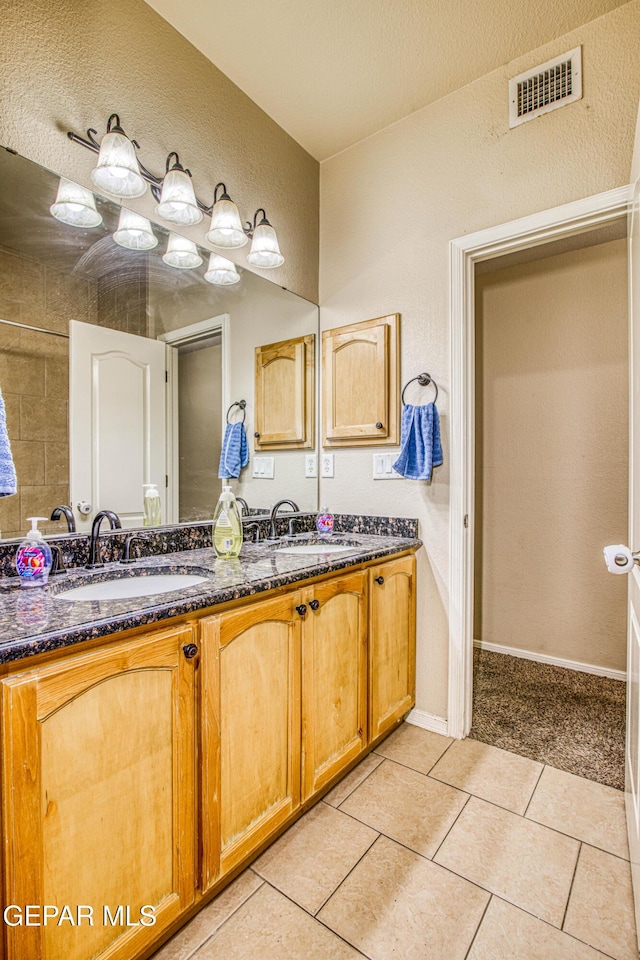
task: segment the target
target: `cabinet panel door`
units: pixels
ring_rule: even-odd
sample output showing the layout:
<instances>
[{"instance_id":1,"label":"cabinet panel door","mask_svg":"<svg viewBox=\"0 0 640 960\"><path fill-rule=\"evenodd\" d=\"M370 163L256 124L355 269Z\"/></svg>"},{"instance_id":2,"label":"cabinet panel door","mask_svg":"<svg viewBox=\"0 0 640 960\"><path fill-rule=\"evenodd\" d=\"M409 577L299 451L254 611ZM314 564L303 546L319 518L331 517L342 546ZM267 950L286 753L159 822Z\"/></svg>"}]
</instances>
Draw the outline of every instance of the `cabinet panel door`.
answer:
<instances>
[{"instance_id":1,"label":"cabinet panel door","mask_svg":"<svg viewBox=\"0 0 640 960\"><path fill-rule=\"evenodd\" d=\"M398 374L399 318L398 314L323 331L323 353L324 443L329 446L397 443L399 414Z\"/></svg>"},{"instance_id":2,"label":"cabinet panel door","mask_svg":"<svg viewBox=\"0 0 640 960\"><path fill-rule=\"evenodd\" d=\"M4 837L6 855L5 904L69 905L74 922L50 919L47 925L5 927L9 960L126 960L149 945L194 900L194 664L184 657L181 647L193 640L191 627L160 632L2 680ZM140 924L142 907L147 905L155 909L156 925ZM87 911L78 925L77 905L91 909L93 922L90 926Z\"/></svg>"},{"instance_id":3,"label":"cabinet panel door","mask_svg":"<svg viewBox=\"0 0 640 960\"><path fill-rule=\"evenodd\" d=\"M255 353L255 407L256 448L267 447L271 449L306 447L313 446L314 381L314 336L308 336L257 347Z\"/></svg>"},{"instance_id":4,"label":"cabinet panel door","mask_svg":"<svg viewBox=\"0 0 640 960\"><path fill-rule=\"evenodd\" d=\"M415 699L415 558L411 556L390 561L370 569L370 614L369 637L370 689L370 739L374 739L388 729L414 705Z\"/></svg>"},{"instance_id":5,"label":"cabinet panel door","mask_svg":"<svg viewBox=\"0 0 640 960\"><path fill-rule=\"evenodd\" d=\"M202 711L203 798L202 803L203 886L205 890L259 845L300 805L300 617L295 608L295 594L284 598L254 604L241 610L203 619L203 684Z\"/></svg>"},{"instance_id":6,"label":"cabinet panel door","mask_svg":"<svg viewBox=\"0 0 640 960\"><path fill-rule=\"evenodd\" d=\"M303 628L302 663L303 743L303 801L311 796L360 753L367 743L366 691L367 685L367 572L359 572L303 590L303 601L308 606Z\"/></svg>"}]
</instances>

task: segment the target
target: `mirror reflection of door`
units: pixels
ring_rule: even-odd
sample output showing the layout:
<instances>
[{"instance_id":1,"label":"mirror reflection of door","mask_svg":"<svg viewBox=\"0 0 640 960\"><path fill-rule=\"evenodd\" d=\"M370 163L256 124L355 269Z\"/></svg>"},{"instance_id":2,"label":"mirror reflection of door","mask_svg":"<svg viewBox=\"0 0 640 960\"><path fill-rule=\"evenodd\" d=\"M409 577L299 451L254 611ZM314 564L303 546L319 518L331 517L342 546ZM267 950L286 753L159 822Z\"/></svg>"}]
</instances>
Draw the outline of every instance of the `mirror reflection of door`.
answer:
<instances>
[{"instance_id":1,"label":"mirror reflection of door","mask_svg":"<svg viewBox=\"0 0 640 960\"><path fill-rule=\"evenodd\" d=\"M163 502L162 522L167 522L164 498L166 463L165 369L165 345L159 341L76 321L70 321L70 493L79 531L89 531L95 513L103 509L115 510L124 528L141 526L143 517L143 483L156 483ZM86 512L78 505L87 504Z\"/></svg>"},{"instance_id":2,"label":"mirror reflection of door","mask_svg":"<svg viewBox=\"0 0 640 960\"><path fill-rule=\"evenodd\" d=\"M167 342L168 396L168 433L167 456L169 485L168 522L195 522L212 518L222 487L218 477L226 394L226 351L228 315L224 314L161 335L159 339Z\"/></svg>"}]
</instances>

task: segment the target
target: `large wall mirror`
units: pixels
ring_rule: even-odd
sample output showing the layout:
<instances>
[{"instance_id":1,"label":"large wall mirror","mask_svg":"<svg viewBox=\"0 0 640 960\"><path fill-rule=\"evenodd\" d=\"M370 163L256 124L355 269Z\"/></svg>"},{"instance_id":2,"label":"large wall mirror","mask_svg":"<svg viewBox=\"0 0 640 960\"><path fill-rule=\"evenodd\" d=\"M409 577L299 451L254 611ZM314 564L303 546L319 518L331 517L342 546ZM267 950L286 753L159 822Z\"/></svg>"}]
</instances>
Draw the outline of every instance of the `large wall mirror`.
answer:
<instances>
[{"instance_id":1,"label":"large wall mirror","mask_svg":"<svg viewBox=\"0 0 640 960\"><path fill-rule=\"evenodd\" d=\"M318 306L239 265L237 282L222 286L205 279L211 250L196 250L203 263L185 270L165 262L170 236L165 226L150 224L158 244L148 251L123 247L114 241L122 209L118 202L95 196L100 223L86 229L60 222L49 213L57 194L60 177L25 158L0 150L0 321L0 389L5 403L8 430L18 478L18 495L0 498L0 535L3 540L24 535L28 516L49 516L58 503L72 505L78 530L87 530L97 510L115 509L126 528L142 525L143 483L156 483L162 500L162 523L190 522L211 519L223 482L218 476L221 446L226 423L244 419L250 461L237 478L227 481L252 510L267 511L278 499L290 498L303 510L318 509L318 487L308 455L317 454L317 376L309 378L308 366L317 362ZM256 451L256 350L267 345L302 340L306 345L305 403L311 414L304 443L260 444ZM276 420L290 407L277 384L273 394ZM67 532L64 520L41 525L47 535Z\"/></svg>"}]
</instances>

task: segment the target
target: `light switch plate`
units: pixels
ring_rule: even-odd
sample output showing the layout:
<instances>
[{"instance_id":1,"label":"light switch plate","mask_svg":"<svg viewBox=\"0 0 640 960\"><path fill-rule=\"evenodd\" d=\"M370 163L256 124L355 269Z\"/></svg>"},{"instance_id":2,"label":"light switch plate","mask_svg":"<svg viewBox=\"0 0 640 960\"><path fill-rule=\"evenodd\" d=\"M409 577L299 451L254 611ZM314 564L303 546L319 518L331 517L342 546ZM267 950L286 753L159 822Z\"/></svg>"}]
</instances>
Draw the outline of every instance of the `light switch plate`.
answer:
<instances>
[{"instance_id":1,"label":"light switch plate","mask_svg":"<svg viewBox=\"0 0 640 960\"><path fill-rule=\"evenodd\" d=\"M334 477L334 455L323 453L321 456L321 476L325 478L330 478Z\"/></svg>"},{"instance_id":2,"label":"light switch plate","mask_svg":"<svg viewBox=\"0 0 640 960\"><path fill-rule=\"evenodd\" d=\"M387 453L383 454L373 454L373 480L387 480L402 479L402 476L393 469L392 464L397 458L397 454L392 454Z\"/></svg>"},{"instance_id":3,"label":"light switch plate","mask_svg":"<svg viewBox=\"0 0 640 960\"><path fill-rule=\"evenodd\" d=\"M317 478L317 458L316 454L305 454L305 478Z\"/></svg>"},{"instance_id":4,"label":"light switch plate","mask_svg":"<svg viewBox=\"0 0 640 960\"><path fill-rule=\"evenodd\" d=\"M253 458L253 470L252 477L260 479L274 479L274 474L275 458L273 457L257 456Z\"/></svg>"}]
</instances>

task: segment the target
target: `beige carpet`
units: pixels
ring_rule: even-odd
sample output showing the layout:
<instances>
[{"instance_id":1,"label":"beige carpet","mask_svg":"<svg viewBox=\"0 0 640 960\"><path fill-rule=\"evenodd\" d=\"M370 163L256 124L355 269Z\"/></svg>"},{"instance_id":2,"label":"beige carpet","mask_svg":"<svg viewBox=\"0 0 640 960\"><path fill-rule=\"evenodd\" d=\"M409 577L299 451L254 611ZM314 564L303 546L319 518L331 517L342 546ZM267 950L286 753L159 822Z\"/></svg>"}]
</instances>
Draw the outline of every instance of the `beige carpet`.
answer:
<instances>
[{"instance_id":1,"label":"beige carpet","mask_svg":"<svg viewBox=\"0 0 640 960\"><path fill-rule=\"evenodd\" d=\"M565 771L620 789L624 788L625 686L624 682L505 655L476 650L474 654L474 682L472 738L548 764Z\"/></svg>"}]
</instances>

